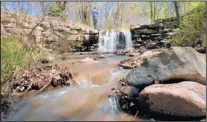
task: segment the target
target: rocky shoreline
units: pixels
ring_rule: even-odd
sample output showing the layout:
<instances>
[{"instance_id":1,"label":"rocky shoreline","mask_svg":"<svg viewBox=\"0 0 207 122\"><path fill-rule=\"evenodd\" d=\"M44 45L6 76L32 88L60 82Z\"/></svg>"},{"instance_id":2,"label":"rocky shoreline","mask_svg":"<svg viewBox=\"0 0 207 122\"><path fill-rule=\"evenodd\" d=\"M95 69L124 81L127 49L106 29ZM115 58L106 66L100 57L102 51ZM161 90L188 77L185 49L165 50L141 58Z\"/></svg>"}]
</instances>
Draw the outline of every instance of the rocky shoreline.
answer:
<instances>
[{"instance_id":1,"label":"rocky shoreline","mask_svg":"<svg viewBox=\"0 0 207 122\"><path fill-rule=\"evenodd\" d=\"M200 54L193 49L189 47L174 47L166 51L149 57L139 66L131 71L125 79L120 81L118 87L112 89L116 94L121 97L120 103L123 111L135 115L136 111L139 111L140 114L146 114L151 116L157 119L166 120L200 120L206 117L206 86L206 68L205 55ZM135 90L140 92L134 92Z\"/></svg>"}]
</instances>

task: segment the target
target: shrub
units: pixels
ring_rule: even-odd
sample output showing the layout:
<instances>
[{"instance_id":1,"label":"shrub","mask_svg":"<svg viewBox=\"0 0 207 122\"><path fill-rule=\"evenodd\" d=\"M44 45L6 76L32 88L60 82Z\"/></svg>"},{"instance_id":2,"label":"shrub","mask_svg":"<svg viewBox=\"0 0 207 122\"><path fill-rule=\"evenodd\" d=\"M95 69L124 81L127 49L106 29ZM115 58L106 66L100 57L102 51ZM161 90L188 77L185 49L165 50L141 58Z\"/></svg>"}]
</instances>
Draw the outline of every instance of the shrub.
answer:
<instances>
[{"instance_id":1,"label":"shrub","mask_svg":"<svg viewBox=\"0 0 207 122\"><path fill-rule=\"evenodd\" d=\"M206 12L205 5L200 5L189 13L190 14L185 15L181 21L180 30L178 33L173 36L171 41L173 46L192 46L192 45L195 41L196 36L195 35L196 33L200 33L201 35L201 39L203 43L202 43L205 48L206 42Z\"/></svg>"},{"instance_id":2,"label":"shrub","mask_svg":"<svg viewBox=\"0 0 207 122\"><path fill-rule=\"evenodd\" d=\"M63 16L63 10L62 10L60 5L57 3L55 3L52 7L51 5L50 11L56 15L59 16Z\"/></svg>"}]
</instances>

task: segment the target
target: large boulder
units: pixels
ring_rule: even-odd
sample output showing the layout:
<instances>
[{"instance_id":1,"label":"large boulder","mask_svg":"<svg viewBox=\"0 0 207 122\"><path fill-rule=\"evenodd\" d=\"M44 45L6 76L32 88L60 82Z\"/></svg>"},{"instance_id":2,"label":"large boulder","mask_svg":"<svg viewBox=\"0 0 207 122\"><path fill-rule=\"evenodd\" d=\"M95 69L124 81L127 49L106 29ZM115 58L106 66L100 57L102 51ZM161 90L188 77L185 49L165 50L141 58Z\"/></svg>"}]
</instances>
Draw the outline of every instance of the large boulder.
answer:
<instances>
[{"instance_id":1,"label":"large boulder","mask_svg":"<svg viewBox=\"0 0 207 122\"><path fill-rule=\"evenodd\" d=\"M140 92L139 97L139 105L140 111L148 112L157 115L155 114L160 115L162 114L177 117L188 117L192 118L197 117L202 117L206 116L206 88L205 86L198 83L189 81L184 81L186 82L182 82L173 84L157 84L146 87L143 91Z\"/></svg>"},{"instance_id":2,"label":"large boulder","mask_svg":"<svg viewBox=\"0 0 207 122\"><path fill-rule=\"evenodd\" d=\"M182 81L187 80L194 81L202 84L206 84L206 56L203 54L198 53L197 51L190 47L172 47L172 48L168 50L161 53L159 53L153 56L147 57L144 60L144 61L141 66L132 70L127 76L127 80L130 84L139 88L143 88L154 83L154 82L158 80L162 83L173 83Z\"/></svg>"}]
</instances>

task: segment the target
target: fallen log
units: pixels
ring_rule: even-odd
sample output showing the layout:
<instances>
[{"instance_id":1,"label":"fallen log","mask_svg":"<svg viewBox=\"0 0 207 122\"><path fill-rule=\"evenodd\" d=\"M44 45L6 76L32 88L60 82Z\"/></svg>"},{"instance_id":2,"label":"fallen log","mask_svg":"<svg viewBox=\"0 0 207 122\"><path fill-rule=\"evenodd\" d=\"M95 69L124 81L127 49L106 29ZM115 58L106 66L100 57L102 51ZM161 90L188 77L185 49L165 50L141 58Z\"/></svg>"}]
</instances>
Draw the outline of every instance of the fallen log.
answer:
<instances>
[{"instance_id":1,"label":"fallen log","mask_svg":"<svg viewBox=\"0 0 207 122\"><path fill-rule=\"evenodd\" d=\"M77 86L78 84L78 82L75 77L71 69L70 70L71 75L74 80L76 84Z\"/></svg>"}]
</instances>

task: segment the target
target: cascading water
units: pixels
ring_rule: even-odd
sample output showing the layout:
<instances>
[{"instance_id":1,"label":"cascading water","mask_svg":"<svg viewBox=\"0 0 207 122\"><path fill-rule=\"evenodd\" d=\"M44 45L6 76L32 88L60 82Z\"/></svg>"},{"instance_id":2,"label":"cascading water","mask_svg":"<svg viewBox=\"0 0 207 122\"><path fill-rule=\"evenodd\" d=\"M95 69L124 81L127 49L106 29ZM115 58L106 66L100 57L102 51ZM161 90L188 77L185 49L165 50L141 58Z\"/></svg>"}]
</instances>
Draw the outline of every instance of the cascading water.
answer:
<instances>
[{"instance_id":1,"label":"cascading water","mask_svg":"<svg viewBox=\"0 0 207 122\"><path fill-rule=\"evenodd\" d=\"M89 76L87 80L82 80L78 82L78 85L81 87L89 86L93 85L92 80L93 79Z\"/></svg>"},{"instance_id":2,"label":"cascading water","mask_svg":"<svg viewBox=\"0 0 207 122\"><path fill-rule=\"evenodd\" d=\"M126 49L128 50L133 48L133 46L131 34L130 30L124 30L121 32L123 32L126 39Z\"/></svg>"},{"instance_id":3,"label":"cascading water","mask_svg":"<svg viewBox=\"0 0 207 122\"><path fill-rule=\"evenodd\" d=\"M130 30L126 30L122 29L121 31L114 30L106 31L106 33L102 35L103 34L99 34L98 52L99 51L113 51L121 49L126 50L132 49L133 48L132 37L131 39L131 34Z\"/></svg>"},{"instance_id":4,"label":"cascading water","mask_svg":"<svg viewBox=\"0 0 207 122\"><path fill-rule=\"evenodd\" d=\"M10 111L7 117L9 117L3 121L19 120L24 121L34 120L39 121L41 120L44 121L50 121L54 120L59 121L75 121L80 121L87 120L85 121L94 120L127 120L131 119L131 116L125 115L120 111L119 98L118 96L108 95L106 87L107 88L118 78L122 77L126 75L128 71L121 68L116 68L118 69L111 71L109 68L110 74L110 79L108 79L108 83L104 85L96 85L92 83L92 78L89 73L88 78L84 77L82 80L78 80L79 87L74 86L58 89L51 91L46 92L29 99L21 102L17 104L16 109ZM103 62L102 66L106 62L111 62L107 60Z\"/></svg>"}]
</instances>

